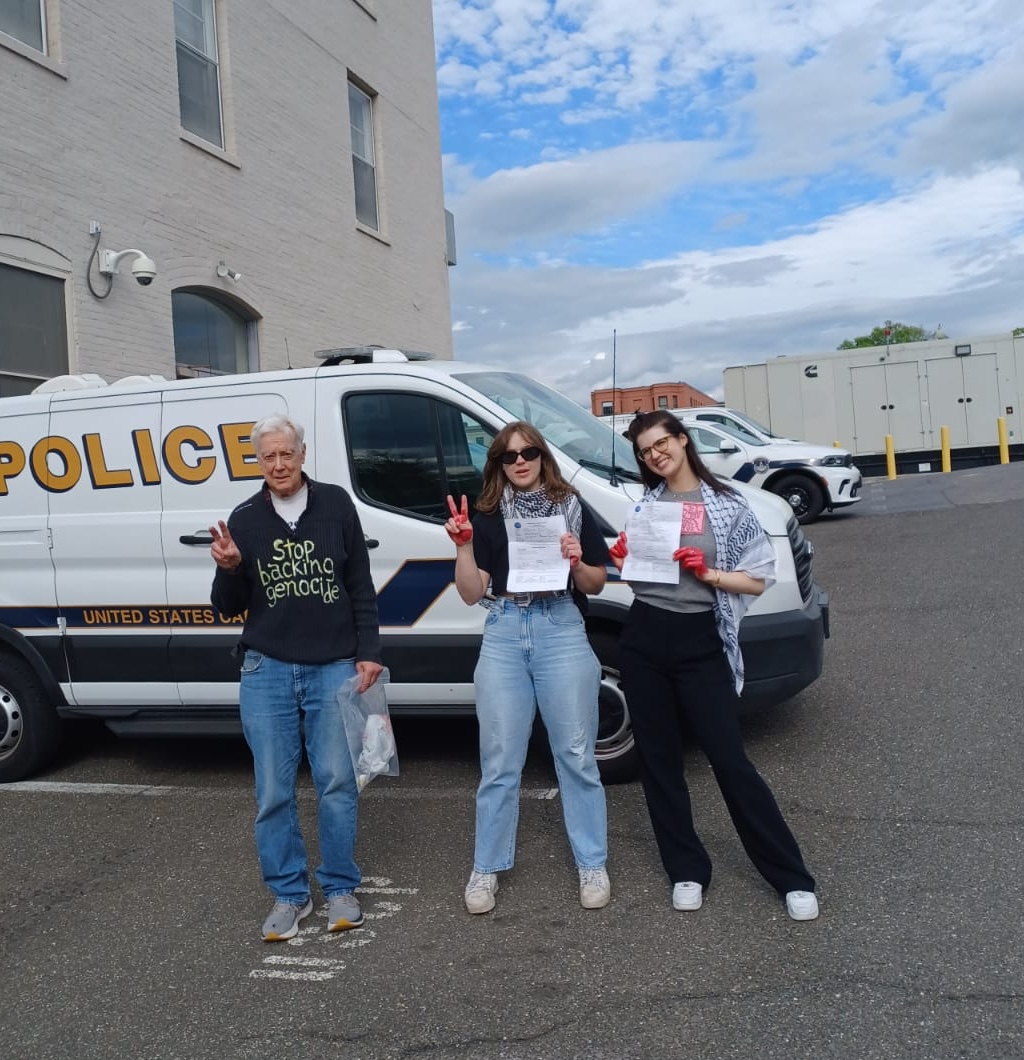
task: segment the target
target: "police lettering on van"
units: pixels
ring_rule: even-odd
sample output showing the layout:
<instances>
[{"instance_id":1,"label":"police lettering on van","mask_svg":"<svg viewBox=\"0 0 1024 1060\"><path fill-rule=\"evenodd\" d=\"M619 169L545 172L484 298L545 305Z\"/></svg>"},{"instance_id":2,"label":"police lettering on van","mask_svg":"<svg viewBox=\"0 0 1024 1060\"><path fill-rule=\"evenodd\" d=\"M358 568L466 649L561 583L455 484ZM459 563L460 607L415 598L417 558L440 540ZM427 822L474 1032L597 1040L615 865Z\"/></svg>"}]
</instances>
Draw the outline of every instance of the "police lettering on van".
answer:
<instances>
[{"instance_id":1,"label":"police lettering on van","mask_svg":"<svg viewBox=\"0 0 1024 1060\"><path fill-rule=\"evenodd\" d=\"M123 734L238 732L238 620L225 620L210 605L209 527L226 516L261 477L248 435L255 420L276 411L306 423L310 476L343 485L356 503L371 559L393 713L473 712L473 673L486 611L463 606L453 585L454 565L444 527L447 494L477 497L481 484L480 454L504 423L525 418L542 430L563 470L612 541L642 489L629 445L605 425L565 397L526 376L448 361L410 361L397 351L376 351L349 364L172 382L152 377L123 386L77 377L49 382L36 394L0 399L0 782L32 775L53 756L65 717L95 717ZM753 604L740 630L747 678L743 702L748 709L771 706L812 684L822 667L828 600L813 582L810 550L788 508L776 498L755 490L745 493L776 548L780 580ZM613 575L603 593L589 602L586 628L602 666L598 759L605 780L632 777L637 769L629 718L617 671L618 637L632 595ZM283 526L279 550L261 573L278 593L333 596L335 575L325 562L295 546Z\"/></svg>"},{"instance_id":2,"label":"police lettering on van","mask_svg":"<svg viewBox=\"0 0 1024 1060\"><path fill-rule=\"evenodd\" d=\"M135 429L130 432L135 458L131 466L111 467L105 454L102 434L96 433L82 434L80 443L63 436L45 436L38 439L27 452L17 441L0 441L0 496L7 496L13 480L28 468L36 484L48 492L63 493L79 485L85 472L93 489L123 488L160 485L163 469L182 483L203 484L215 473L219 459L223 461L229 480L255 480L261 477L248 436L254 421L218 424L218 444L198 425L175 426L163 439L155 439L149 429Z\"/></svg>"}]
</instances>

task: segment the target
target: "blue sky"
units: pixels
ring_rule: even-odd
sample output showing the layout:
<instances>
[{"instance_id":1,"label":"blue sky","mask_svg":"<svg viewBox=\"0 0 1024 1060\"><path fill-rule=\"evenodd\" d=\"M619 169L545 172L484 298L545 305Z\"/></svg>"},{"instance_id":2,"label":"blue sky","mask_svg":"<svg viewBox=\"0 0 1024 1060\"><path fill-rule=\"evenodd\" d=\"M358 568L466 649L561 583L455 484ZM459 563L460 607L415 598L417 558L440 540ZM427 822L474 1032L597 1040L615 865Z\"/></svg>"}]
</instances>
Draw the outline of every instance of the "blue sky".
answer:
<instances>
[{"instance_id":1,"label":"blue sky","mask_svg":"<svg viewBox=\"0 0 1024 1060\"><path fill-rule=\"evenodd\" d=\"M450 273L456 358L521 367L587 404L591 388L611 385L611 337L615 331L618 385L680 379L719 396L723 367L789 354L818 353L892 318L959 337L994 334L1024 325L1024 5L1015 0L637 0L433 0L447 206L455 213L459 263Z\"/></svg>"}]
</instances>

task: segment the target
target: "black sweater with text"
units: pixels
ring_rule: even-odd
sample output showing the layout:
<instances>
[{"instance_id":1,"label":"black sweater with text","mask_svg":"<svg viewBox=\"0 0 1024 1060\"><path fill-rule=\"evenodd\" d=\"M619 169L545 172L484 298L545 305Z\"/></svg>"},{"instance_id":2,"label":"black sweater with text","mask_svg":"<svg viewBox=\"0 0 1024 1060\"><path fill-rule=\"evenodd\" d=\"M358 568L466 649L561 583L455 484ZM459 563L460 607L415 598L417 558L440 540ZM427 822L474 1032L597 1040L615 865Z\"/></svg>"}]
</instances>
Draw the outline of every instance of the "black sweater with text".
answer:
<instances>
[{"instance_id":1,"label":"black sweater with text","mask_svg":"<svg viewBox=\"0 0 1024 1060\"><path fill-rule=\"evenodd\" d=\"M382 662L376 595L371 577L369 557L358 515L350 496L338 485L314 482L304 476L309 489L307 505L293 529L276 513L267 487L234 508L227 525L243 559L235 572L216 570L211 596L212 605L226 618L246 613L242 637L242 645L284 662L315 664L350 658L359 661Z\"/></svg>"}]
</instances>

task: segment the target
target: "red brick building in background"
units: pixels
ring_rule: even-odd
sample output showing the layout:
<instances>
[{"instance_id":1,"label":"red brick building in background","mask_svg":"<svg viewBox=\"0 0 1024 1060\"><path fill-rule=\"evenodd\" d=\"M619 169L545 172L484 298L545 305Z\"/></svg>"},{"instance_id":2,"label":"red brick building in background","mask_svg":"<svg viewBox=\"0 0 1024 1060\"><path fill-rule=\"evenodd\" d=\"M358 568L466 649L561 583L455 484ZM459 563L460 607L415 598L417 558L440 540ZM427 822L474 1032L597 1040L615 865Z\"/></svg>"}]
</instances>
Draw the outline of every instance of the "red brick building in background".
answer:
<instances>
[{"instance_id":1,"label":"red brick building in background","mask_svg":"<svg viewBox=\"0 0 1024 1060\"><path fill-rule=\"evenodd\" d=\"M591 410L593 414L599 416L666 409L701 407L721 404L713 398L686 383L657 383L646 386L608 388L591 391Z\"/></svg>"}]
</instances>

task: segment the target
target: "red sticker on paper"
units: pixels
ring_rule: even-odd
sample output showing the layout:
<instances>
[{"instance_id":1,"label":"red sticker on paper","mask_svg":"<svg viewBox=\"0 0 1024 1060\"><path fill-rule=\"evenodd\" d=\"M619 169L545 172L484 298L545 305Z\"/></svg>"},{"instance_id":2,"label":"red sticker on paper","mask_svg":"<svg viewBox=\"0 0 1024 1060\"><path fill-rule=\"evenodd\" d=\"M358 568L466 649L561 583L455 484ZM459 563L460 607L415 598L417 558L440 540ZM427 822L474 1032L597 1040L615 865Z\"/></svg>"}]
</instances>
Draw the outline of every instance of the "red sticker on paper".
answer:
<instances>
[{"instance_id":1,"label":"red sticker on paper","mask_svg":"<svg viewBox=\"0 0 1024 1060\"><path fill-rule=\"evenodd\" d=\"M682 534L700 535L704 532L705 510L703 503L691 502L683 502L683 507L681 529Z\"/></svg>"}]
</instances>

